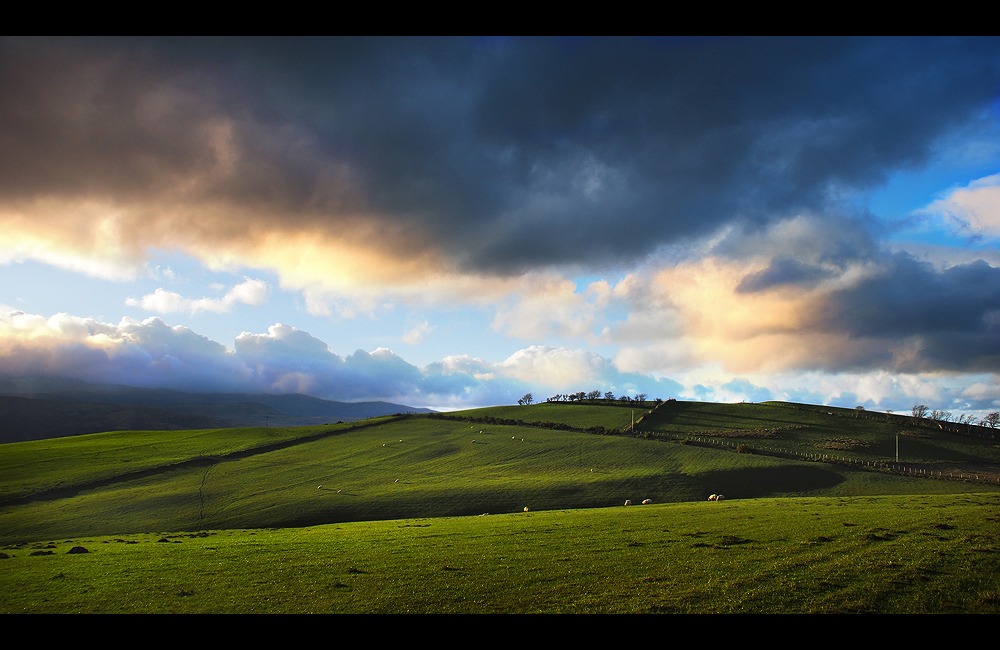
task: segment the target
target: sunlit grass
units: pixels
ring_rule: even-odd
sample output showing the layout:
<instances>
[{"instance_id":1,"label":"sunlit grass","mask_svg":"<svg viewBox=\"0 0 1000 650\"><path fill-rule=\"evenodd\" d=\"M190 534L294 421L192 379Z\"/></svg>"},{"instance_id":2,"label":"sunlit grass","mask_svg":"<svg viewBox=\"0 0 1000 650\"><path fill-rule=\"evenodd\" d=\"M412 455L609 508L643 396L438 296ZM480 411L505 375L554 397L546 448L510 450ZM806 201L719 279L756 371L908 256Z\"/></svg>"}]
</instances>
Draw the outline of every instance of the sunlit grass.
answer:
<instances>
[{"instance_id":1,"label":"sunlit grass","mask_svg":"<svg viewBox=\"0 0 1000 650\"><path fill-rule=\"evenodd\" d=\"M868 612L877 613L998 612L1000 608L1000 499L996 494L893 497L774 499L523 513L472 517L355 522L296 529L217 531L181 534L142 534L109 538L81 536L66 540L6 547L0 579L2 612L474 612ZM89 554L67 555L77 544L91 550ZM53 555L29 556L37 550L52 550Z\"/></svg>"}]
</instances>

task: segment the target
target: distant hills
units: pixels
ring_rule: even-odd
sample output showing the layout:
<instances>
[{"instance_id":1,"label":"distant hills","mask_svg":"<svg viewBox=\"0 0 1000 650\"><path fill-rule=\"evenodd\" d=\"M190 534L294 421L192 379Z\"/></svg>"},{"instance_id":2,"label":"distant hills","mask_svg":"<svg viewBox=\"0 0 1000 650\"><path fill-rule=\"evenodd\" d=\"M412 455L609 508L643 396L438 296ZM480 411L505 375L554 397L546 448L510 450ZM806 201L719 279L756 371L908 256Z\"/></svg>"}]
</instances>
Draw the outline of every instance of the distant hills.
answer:
<instances>
[{"instance_id":1,"label":"distant hills","mask_svg":"<svg viewBox=\"0 0 1000 650\"><path fill-rule=\"evenodd\" d=\"M94 384L77 380L37 377L0 378L0 443L34 440L116 430L169 430L258 426L302 426L363 419L397 413L428 413L432 410L379 401L367 402L340 402L295 394L192 393L172 390L139 388L110 384Z\"/></svg>"}]
</instances>

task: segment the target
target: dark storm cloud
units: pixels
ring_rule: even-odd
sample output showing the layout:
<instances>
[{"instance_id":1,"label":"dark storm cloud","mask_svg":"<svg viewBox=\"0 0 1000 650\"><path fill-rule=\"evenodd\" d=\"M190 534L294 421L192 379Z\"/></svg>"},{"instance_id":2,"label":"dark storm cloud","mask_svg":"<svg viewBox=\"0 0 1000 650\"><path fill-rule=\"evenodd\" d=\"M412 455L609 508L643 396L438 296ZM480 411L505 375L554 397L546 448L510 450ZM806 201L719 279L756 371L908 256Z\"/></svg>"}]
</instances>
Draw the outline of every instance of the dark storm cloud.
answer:
<instances>
[{"instance_id":1,"label":"dark storm cloud","mask_svg":"<svg viewBox=\"0 0 1000 650\"><path fill-rule=\"evenodd\" d=\"M822 212L832 191L871 188L899 168L922 164L936 140L974 119L997 98L1000 87L1000 41L993 39L623 39L41 40L0 41L0 201L61 197L109 198L125 202L159 196L194 206L228 204L259 228L337 232L351 228L360 214L406 234L396 246L420 247L432 242L466 270L521 271L538 265L624 261L643 256L662 244L706 234L735 219L757 225L801 211ZM235 238L244 227L223 217L201 217L197 228Z\"/></svg>"},{"instance_id":2,"label":"dark storm cloud","mask_svg":"<svg viewBox=\"0 0 1000 650\"><path fill-rule=\"evenodd\" d=\"M804 264L794 259L782 257L773 259L769 267L763 271L745 276L735 290L739 293L748 293L765 290L773 287L792 284L806 287L815 285L822 280L834 276L831 271L821 268Z\"/></svg>"},{"instance_id":3,"label":"dark storm cloud","mask_svg":"<svg viewBox=\"0 0 1000 650\"><path fill-rule=\"evenodd\" d=\"M886 352L895 370L909 372L940 370L975 372L996 372L1000 367L1000 268L993 267L981 260L940 270L900 252L885 261L883 272L852 287L833 294L818 319L820 328L847 333L854 338L884 339Z\"/></svg>"}]
</instances>

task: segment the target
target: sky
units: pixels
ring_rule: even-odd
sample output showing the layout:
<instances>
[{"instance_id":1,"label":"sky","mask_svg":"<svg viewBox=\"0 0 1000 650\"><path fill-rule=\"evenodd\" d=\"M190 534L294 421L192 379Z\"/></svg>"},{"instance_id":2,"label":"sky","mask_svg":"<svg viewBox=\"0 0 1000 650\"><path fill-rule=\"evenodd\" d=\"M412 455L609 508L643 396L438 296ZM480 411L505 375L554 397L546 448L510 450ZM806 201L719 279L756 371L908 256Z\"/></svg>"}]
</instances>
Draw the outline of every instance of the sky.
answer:
<instances>
[{"instance_id":1,"label":"sky","mask_svg":"<svg viewBox=\"0 0 1000 650\"><path fill-rule=\"evenodd\" d=\"M298 393L342 401L381 400L446 410L515 402L529 392L536 401L579 391L723 402L785 400L908 413L913 405L982 416L1000 405L1000 39L888 38L794 38L100 39L2 38L0 47L0 376L46 376L192 391Z\"/></svg>"}]
</instances>

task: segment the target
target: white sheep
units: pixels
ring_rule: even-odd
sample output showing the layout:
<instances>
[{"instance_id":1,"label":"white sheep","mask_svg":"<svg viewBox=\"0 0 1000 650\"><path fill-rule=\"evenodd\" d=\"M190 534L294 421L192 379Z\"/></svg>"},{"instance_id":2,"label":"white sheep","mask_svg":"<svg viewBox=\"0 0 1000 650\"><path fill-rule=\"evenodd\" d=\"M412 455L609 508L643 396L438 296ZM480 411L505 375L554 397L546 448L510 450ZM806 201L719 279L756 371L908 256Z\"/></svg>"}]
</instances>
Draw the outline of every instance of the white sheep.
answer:
<instances>
[{"instance_id":1,"label":"white sheep","mask_svg":"<svg viewBox=\"0 0 1000 650\"><path fill-rule=\"evenodd\" d=\"M721 494L718 494L716 500L717 501L721 501L725 499L725 496Z\"/></svg>"},{"instance_id":2,"label":"white sheep","mask_svg":"<svg viewBox=\"0 0 1000 650\"><path fill-rule=\"evenodd\" d=\"M713 493L713 494L708 497L708 500L711 501L716 501L717 499L717 495Z\"/></svg>"},{"instance_id":3,"label":"white sheep","mask_svg":"<svg viewBox=\"0 0 1000 650\"><path fill-rule=\"evenodd\" d=\"M526 505L523 509L524 512L529 512L529 509Z\"/></svg>"},{"instance_id":4,"label":"white sheep","mask_svg":"<svg viewBox=\"0 0 1000 650\"><path fill-rule=\"evenodd\" d=\"M643 505L651 504L652 503L651 499L644 499L642 502Z\"/></svg>"},{"instance_id":5,"label":"white sheep","mask_svg":"<svg viewBox=\"0 0 1000 650\"><path fill-rule=\"evenodd\" d=\"M631 502L630 500L626 500L624 504L625 506L629 506L633 504Z\"/></svg>"}]
</instances>

